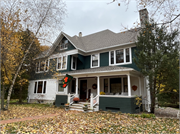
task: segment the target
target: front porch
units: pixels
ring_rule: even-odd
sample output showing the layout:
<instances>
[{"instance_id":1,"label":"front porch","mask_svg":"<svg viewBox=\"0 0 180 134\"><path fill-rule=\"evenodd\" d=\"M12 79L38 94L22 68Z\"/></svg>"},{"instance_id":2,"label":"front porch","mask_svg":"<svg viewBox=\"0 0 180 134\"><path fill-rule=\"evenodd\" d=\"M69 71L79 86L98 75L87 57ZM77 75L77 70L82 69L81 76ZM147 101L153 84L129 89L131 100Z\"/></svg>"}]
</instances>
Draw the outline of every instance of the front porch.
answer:
<instances>
[{"instance_id":1,"label":"front porch","mask_svg":"<svg viewBox=\"0 0 180 134\"><path fill-rule=\"evenodd\" d=\"M94 111L99 111L100 109L106 111L106 110L117 111L133 113L138 110L137 106L133 105L135 104L135 97L139 96L140 97L145 96L146 92L144 90L145 86L144 79L140 73L136 71L124 70L119 70L117 71L112 71L101 73L92 72L91 74L86 73L78 74L68 74L73 76L74 78L73 79L68 86L64 89L63 88L63 93L58 92L57 95L56 99L61 96L66 96L63 105L66 103L73 104L73 98L75 97L79 97L81 102L86 100L87 99L91 100L90 101L90 108L94 110L94 106L96 106L96 110ZM136 86L137 88L136 90L132 90L132 86ZM102 92L106 93L104 94L106 95L101 95ZM60 79L64 77L59 78Z\"/></svg>"}]
</instances>

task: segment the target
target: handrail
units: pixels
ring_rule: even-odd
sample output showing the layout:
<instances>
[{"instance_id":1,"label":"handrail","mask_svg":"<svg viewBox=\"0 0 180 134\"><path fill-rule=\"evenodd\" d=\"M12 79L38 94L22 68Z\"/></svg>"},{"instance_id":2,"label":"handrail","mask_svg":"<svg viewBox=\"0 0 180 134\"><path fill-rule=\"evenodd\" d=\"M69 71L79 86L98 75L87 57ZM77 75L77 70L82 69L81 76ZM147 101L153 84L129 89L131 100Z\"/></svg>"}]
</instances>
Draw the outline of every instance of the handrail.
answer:
<instances>
[{"instance_id":1,"label":"handrail","mask_svg":"<svg viewBox=\"0 0 180 134\"><path fill-rule=\"evenodd\" d=\"M90 103L90 108L93 109L93 107L97 104L99 104L99 95L96 95L94 98L92 93L91 92ZM94 99L96 102L94 104Z\"/></svg>"},{"instance_id":2,"label":"handrail","mask_svg":"<svg viewBox=\"0 0 180 134\"><path fill-rule=\"evenodd\" d=\"M76 94L72 94L72 96L70 96L70 100L69 104L71 105L73 102L73 100L76 96Z\"/></svg>"}]
</instances>

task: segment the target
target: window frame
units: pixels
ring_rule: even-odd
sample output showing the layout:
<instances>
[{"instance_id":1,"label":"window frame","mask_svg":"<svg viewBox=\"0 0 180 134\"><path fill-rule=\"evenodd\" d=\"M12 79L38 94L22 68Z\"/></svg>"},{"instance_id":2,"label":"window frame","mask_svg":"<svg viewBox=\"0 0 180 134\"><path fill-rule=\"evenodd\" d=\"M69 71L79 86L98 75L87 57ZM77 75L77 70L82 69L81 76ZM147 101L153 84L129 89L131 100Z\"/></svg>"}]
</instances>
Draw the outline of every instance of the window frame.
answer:
<instances>
[{"instance_id":1,"label":"window frame","mask_svg":"<svg viewBox=\"0 0 180 134\"><path fill-rule=\"evenodd\" d=\"M65 40L62 40L59 44L60 48L60 50L63 50L68 49L68 45L65 44L68 44L69 40L67 39ZM66 42L67 40L67 43L64 43ZM64 41L65 42L61 42L63 41ZM66 46L66 47L65 48L65 46Z\"/></svg>"},{"instance_id":2,"label":"window frame","mask_svg":"<svg viewBox=\"0 0 180 134\"><path fill-rule=\"evenodd\" d=\"M63 88L64 90L63 91L59 91L59 87L60 81L63 82L63 80L58 80L57 93L65 93L65 88Z\"/></svg>"},{"instance_id":3,"label":"window frame","mask_svg":"<svg viewBox=\"0 0 180 134\"><path fill-rule=\"evenodd\" d=\"M91 54L91 58L90 62L91 68L95 68L100 66L100 54L98 53L94 53L96 54ZM92 56L97 54L98 56L98 66L92 66Z\"/></svg>"},{"instance_id":4,"label":"window frame","mask_svg":"<svg viewBox=\"0 0 180 134\"><path fill-rule=\"evenodd\" d=\"M56 69L57 71L62 70L66 70L67 68L67 63L68 55L63 55L65 56L61 56L56 58L57 60ZM66 64L65 68L62 68L63 62L63 57L66 57ZM59 60L57 59L61 58L61 68L59 70L58 67Z\"/></svg>"},{"instance_id":5,"label":"window frame","mask_svg":"<svg viewBox=\"0 0 180 134\"><path fill-rule=\"evenodd\" d=\"M35 73L39 73L48 72L49 70L49 59L45 59L47 60L40 60L36 62ZM41 63L42 62L44 62L44 66L43 71L40 71ZM47 69L46 71L46 63L48 64ZM38 72L37 69L37 64L38 66ZM46 62L46 61L47 61L48 62Z\"/></svg>"},{"instance_id":6,"label":"window frame","mask_svg":"<svg viewBox=\"0 0 180 134\"><path fill-rule=\"evenodd\" d=\"M132 63L132 54L131 50L132 52L131 47L127 47L129 48L121 48L119 49L109 51L109 66L119 65L130 64ZM122 49L123 51L124 62L120 63L116 63L116 52L117 50L121 50ZM126 62L126 49L129 49L129 62ZM114 53L114 64L111 64L111 52L113 51Z\"/></svg>"},{"instance_id":7,"label":"window frame","mask_svg":"<svg viewBox=\"0 0 180 134\"><path fill-rule=\"evenodd\" d=\"M34 84L34 89L33 94L43 94L47 94L47 81L45 80L37 80L39 81L35 81ZM42 82L42 93L38 93L38 86L39 82ZM46 87L45 85L46 89L45 87L45 93L44 92L44 86L46 82ZM36 93L35 90L35 86L36 88ZM38 84L35 84L36 83Z\"/></svg>"},{"instance_id":8,"label":"window frame","mask_svg":"<svg viewBox=\"0 0 180 134\"><path fill-rule=\"evenodd\" d=\"M76 70L77 68L77 57L76 57L72 55L71 60L71 70ZM73 68L73 57L75 57L75 68Z\"/></svg>"}]
</instances>

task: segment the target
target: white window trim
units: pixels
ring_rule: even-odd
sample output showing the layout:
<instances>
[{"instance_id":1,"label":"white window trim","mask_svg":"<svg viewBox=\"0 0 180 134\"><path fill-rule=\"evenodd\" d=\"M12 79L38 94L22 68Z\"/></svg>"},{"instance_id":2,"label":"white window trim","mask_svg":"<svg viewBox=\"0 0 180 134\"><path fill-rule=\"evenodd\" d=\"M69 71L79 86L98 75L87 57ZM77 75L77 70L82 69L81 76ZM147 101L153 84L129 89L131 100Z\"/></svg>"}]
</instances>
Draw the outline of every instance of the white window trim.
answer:
<instances>
[{"instance_id":1,"label":"white window trim","mask_svg":"<svg viewBox=\"0 0 180 134\"><path fill-rule=\"evenodd\" d=\"M93 54L92 53L90 62L91 68L96 68L100 66L100 54L98 53L95 54ZM98 66L92 66L92 55L95 55L97 54L98 56Z\"/></svg>"},{"instance_id":2,"label":"white window trim","mask_svg":"<svg viewBox=\"0 0 180 134\"><path fill-rule=\"evenodd\" d=\"M45 62L44 69L43 71L40 71L40 67L41 63L40 65L41 61L36 62L36 67L37 69L37 63L39 63L39 65L38 72L37 71L36 69L35 71L35 73L38 73L48 72L49 70L49 63L49 59L47 59L45 60L42 60ZM48 60L48 69L46 71L45 69L46 65L46 60L47 60Z\"/></svg>"},{"instance_id":3,"label":"white window trim","mask_svg":"<svg viewBox=\"0 0 180 134\"><path fill-rule=\"evenodd\" d=\"M67 68L67 62L68 56L66 55L65 55L58 57L57 60L56 69L57 71L62 70L66 70ZM63 61L63 57L66 57L66 67L64 68L62 68ZM61 57L61 69L58 69L58 58L60 58Z\"/></svg>"},{"instance_id":4,"label":"white window trim","mask_svg":"<svg viewBox=\"0 0 180 134\"><path fill-rule=\"evenodd\" d=\"M61 42L59 43L60 47L60 50L63 50L68 49L68 45L66 48L65 46L68 42L70 41L66 39L65 42L66 40L69 41L65 44L64 44L64 48L61 49L61 47L62 43L63 44L61 39Z\"/></svg>"},{"instance_id":5,"label":"white window trim","mask_svg":"<svg viewBox=\"0 0 180 134\"><path fill-rule=\"evenodd\" d=\"M64 94L65 93L65 89L64 87L64 91L59 91L59 81L61 80L58 80L57 85L58 83L57 88L57 93Z\"/></svg>"},{"instance_id":6,"label":"white window trim","mask_svg":"<svg viewBox=\"0 0 180 134\"><path fill-rule=\"evenodd\" d=\"M77 66L77 58L76 56L75 65L75 69L73 69L73 58L74 56L72 54L71 61L71 70L76 70Z\"/></svg>"},{"instance_id":7,"label":"white window trim","mask_svg":"<svg viewBox=\"0 0 180 134\"><path fill-rule=\"evenodd\" d=\"M126 49L128 48L122 48L123 50L124 62L122 63L116 63L116 50L121 50L119 49L118 49L110 51L109 52L109 66L119 65L132 64L132 59L131 46L130 48L128 47L129 48L129 52L130 62L126 62ZM114 64L111 64L111 52L113 51L114 53Z\"/></svg>"},{"instance_id":8,"label":"white window trim","mask_svg":"<svg viewBox=\"0 0 180 134\"><path fill-rule=\"evenodd\" d=\"M44 94L43 95L47 94L47 81L46 80L38 80L34 82L34 88L35 86L35 82L37 82L36 89L36 93L34 93L34 89L33 92L33 94ZM42 81L43 82L42 89L42 93L37 93L38 89L38 82L39 82ZM46 88L45 93L43 93L44 89L44 82L46 81Z\"/></svg>"}]
</instances>

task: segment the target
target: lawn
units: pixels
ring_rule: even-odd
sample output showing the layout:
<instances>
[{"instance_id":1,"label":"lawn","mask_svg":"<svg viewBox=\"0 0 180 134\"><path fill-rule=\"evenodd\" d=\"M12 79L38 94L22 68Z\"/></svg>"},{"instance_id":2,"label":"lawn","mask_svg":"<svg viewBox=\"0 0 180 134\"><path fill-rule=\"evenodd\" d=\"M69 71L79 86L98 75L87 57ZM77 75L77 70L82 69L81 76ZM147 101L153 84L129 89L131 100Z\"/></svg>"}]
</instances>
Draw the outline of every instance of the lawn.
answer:
<instances>
[{"instance_id":1,"label":"lawn","mask_svg":"<svg viewBox=\"0 0 180 134\"><path fill-rule=\"evenodd\" d=\"M175 119L153 118L143 118L139 116L135 115L107 112L99 111L101 112L86 113L75 111L66 111L61 108L50 107L49 105L37 104L26 104L22 105L10 105L10 110L5 112L1 113L1 119L20 118L29 116L44 115L52 113L58 113L58 116L47 118L29 121L6 124L1 125L1 133L28 133L53 133L57 132L64 133L124 133L178 133L179 129L179 120Z\"/></svg>"}]
</instances>

